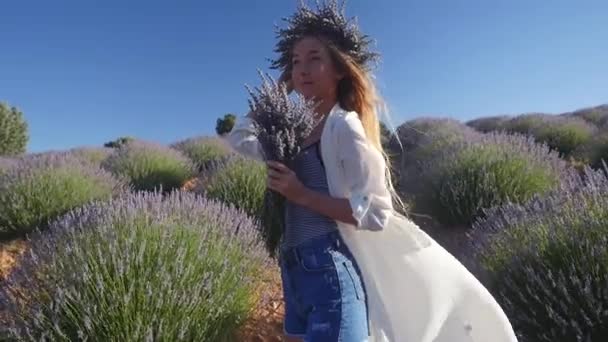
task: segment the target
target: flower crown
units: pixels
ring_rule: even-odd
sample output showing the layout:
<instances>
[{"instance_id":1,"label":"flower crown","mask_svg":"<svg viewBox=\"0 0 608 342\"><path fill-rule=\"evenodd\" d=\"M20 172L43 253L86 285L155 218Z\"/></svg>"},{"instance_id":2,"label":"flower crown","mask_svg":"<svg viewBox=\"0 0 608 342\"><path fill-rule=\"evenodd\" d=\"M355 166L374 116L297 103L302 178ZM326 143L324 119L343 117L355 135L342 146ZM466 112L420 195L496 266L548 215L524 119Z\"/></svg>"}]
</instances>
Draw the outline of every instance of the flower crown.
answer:
<instances>
[{"instance_id":1,"label":"flower crown","mask_svg":"<svg viewBox=\"0 0 608 342\"><path fill-rule=\"evenodd\" d=\"M298 10L290 17L282 18L288 24L286 28L280 28L276 25L276 37L278 41L274 49L279 55L278 59L270 60L271 64L270 68L287 70L291 63L291 52L296 42L303 37L308 35L321 36L325 37L339 49L351 57L357 64L366 69L370 69L370 63L376 63L381 55L368 49L372 41L369 37L360 32L356 22L347 20L344 13L344 1L339 5L336 0L328 0L322 5L316 0L317 11L313 11L301 1Z\"/></svg>"}]
</instances>

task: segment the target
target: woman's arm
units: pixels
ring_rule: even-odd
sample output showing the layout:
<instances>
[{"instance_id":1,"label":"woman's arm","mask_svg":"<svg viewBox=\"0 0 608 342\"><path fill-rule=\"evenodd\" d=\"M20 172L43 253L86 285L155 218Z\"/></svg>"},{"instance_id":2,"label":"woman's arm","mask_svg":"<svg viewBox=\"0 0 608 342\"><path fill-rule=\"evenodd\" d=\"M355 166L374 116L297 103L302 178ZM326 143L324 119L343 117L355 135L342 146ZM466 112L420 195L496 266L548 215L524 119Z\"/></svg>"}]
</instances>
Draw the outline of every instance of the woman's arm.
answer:
<instances>
[{"instance_id":1,"label":"woman's arm","mask_svg":"<svg viewBox=\"0 0 608 342\"><path fill-rule=\"evenodd\" d=\"M311 210L336 220L350 224L355 225L358 223L354 218L352 209L348 199L336 198L305 187L298 199L295 199L296 203Z\"/></svg>"},{"instance_id":2,"label":"woman's arm","mask_svg":"<svg viewBox=\"0 0 608 342\"><path fill-rule=\"evenodd\" d=\"M300 182L295 172L283 164L275 161L267 161L268 173L267 185L270 189L278 192L290 201L302 206L306 207L318 213L339 221L352 224L357 224L353 214L349 201L345 199L336 198L313 190L307 187Z\"/></svg>"}]
</instances>

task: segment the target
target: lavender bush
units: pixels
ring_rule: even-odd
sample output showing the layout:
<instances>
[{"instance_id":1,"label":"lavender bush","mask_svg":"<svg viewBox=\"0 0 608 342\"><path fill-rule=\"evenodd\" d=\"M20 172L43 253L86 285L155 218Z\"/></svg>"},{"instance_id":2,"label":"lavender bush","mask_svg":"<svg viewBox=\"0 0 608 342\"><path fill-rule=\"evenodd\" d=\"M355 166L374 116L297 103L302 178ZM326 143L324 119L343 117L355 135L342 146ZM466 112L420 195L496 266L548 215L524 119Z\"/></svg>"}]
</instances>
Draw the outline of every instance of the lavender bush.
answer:
<instances>
[{"instance_id":1,"label":"lavender bush","mask_svg":"<svg viewBox=\"0 0 608 342\"><path fill-rule=\"evenodd\" d=\"M249 215L257 219L261 218L263 208L264 196L266 189L266 167L260 162L237 155L231 155L231 156L208 163L200 176L202 185L201 190L196 192L208 198L216 199L233 205L237 208L244 210Z\"/></svg>"},{"instance_id":2,"label":"lavender bush","mask_svg":"<svg viewBox=\"0 0 608 342\"><path fill-rule=\"evenodd\" d=\"M128 178L135 190L153 191L161 188L167 192L179 187L187 180L194 176L195 172L192 162L180 152L171 148L153 142L133 141L115 148L115 152L111 155L102 163L102 167L112 172L113 174L123 176Z\"/></svg>"},{"instance_id":3,"label":"lavender bush","mask_svg":"<svg viewBox=\"0 0 608 342\"><path fill-rule=\"evenodd\" d=\"M107 199L126 190L125 182L115 177L96 166L90 163L64 153L42 153L23 157L15 160L12 165L0 174L0 234L4 235L21 234L27 233L37 227L43 227L48 221L74 208L85 204L90 201Z\"/></svg>"},{"instance_id":4,"label":"lavender bush","mask_svg":"<svg viewBox=\"0 0 608 342\"><path fill-rule=\"evenodd\" d=\"M601 130L596 133L591 140L574 151L573 155L578 159L583 161L589 164L594 168L601 168L603 162L608 162L608 130Z\"/></svg>"},{"instance_id":5,"label":"lavender bush","mask_svg":"<svg viewBox=\"0 0 608 342\"><path fill-rule=\"evenodd\" d=\"M292 167L292 161L299 152L304 141L311 133L316 124L313 102L305 100L302 96L298 95L295 101L290 98L284 85L279 85L269 76L265 76L261 72L262 82L261 88L252 89L247 87L251 99L248 100L253 119L257 137L262 147L265 160L271 160L283 163L288 167ZM283 217L285 200L283 196L271 190L267 190L264 197L264 204L261 219L261 232L266 243L266 247L271 256L275 256L276 251L282 236L284 222Z\"/></svg>"},{"instance_id":6,"label":"lavender bush","mask_svg":"<svg viewBox=\"0 0 608 342\"><path fill-rule=\"evenodd\" d=\"M391 162L396 170L397 186L402 195L412 197L415 204L420 204L415 198L427 192L426 186L420 181L423 174L423 166L447 148L453 147L458 141L475 140L482 135L454 119L446 118L418 118L406 122L397 128L397 137L392 138L388 148L395 156Z\"/></svg>"},{"instance_id":7,"label":"lavender bush","mask_svg":"<svg viewBox=\"0 0 608 342\"><path fill-rule=\"evenodd\" d=\"M581 118L586 121L599 127L605 127L608 123L608 104L604 104L606 105L602 105L595 107L582 109L571 113L567 113L567 115Z\"/></svg>"},{"instance_id":8,"label":"lavender bush","mask_svg":"<svg viewBox=\"0 0 608 342\"><path fill-rule=\"evenodd\" d=\"M180 151L185 155L192 160L196 168L200 171L210 162L214 160L219 159L229 154L233 153L231 148L222 140L216 137L207 137L203 136L201 137L194 137L183 140L170 145L170 147Z\"/></svg>"},{"instance_id":9,"label":"lavender bush","mask_svg":"<svg viewBox=\"0 0 608 342\"><path fill-rule=\"evenodd\" d=\"M466 125L473 128L478 131L485 133L496 131L500 131L504 129L504 124L511 118L506 115L495 116L483 117L471 120L466 123Z\"/></svg>"},{"instance_id":10,"label":"lavender bush","mask_svg":"<svg viewBox=\"0 0 608 342\"><path fill-rule=\"evenodd\" d=\"M535 143L533 138L520 135L509 135L501 133L489 133L476 140L460 141L439 152L436 158L426 161L422 169L422 183L425 188L424 200L431 211L443 224L469 224L480 214L482 209L502 204L508 201L520 203L530 199L534 194L547 192L559 185L560 178L566 171L566 166L556 153L549 150L547 146Z\"/></svg>"},{"instance_id":11,"label":"lavender bush","mask_svg":"<svg viewBox=\"0 0 608 342\"><path fill-rule=\"evenodd\" d=\"M254 303L252 287L256 286L256 274L268 264L252 222L243 212L215 201L211 201L191 193L173 191L168 195L146 192L132 193L107 202L96 202L69 213L54 222L48 231L34 235L31 240L32 248L0 290L0 301L10 314L0 329L9 337L26 341L72 341L81 340L104 341L233 341L235 329L249 314Z\"/></svg>"},{"instance_id":12,"label":"lavender bush","mask_svg":"<svg viewBox=\"0 0 608 342\"><path fill-rule=\"evenodd\" d=\"M67 151L67 153L70 153L79 158L83 158L83 159L92 163L96 165L101 165L105 159L106 159L112 154L113 150L112 148L108 148L104 147L100 148L96 147L78 147Z\"/></svg>"},{"instance_id":13,"label":"lavender bush","mask_svg":"<svg viewBox=\"0 0 608 342\"><path fill-rule=\"evenodd\" d=\"M526 114L514 118L505 123L505 130L512 132L535 136L537 142L546 144L553 149L557 150L564 156L569 156L575 149L589 141L593 135L595 130L594 126L579 118L542 114Z\"/></svg>"},{"instance_id":14,"label":"lavender bush","mask_svg":"<svg viewBox=\"0 0 608 342\"><path fill-rule=\"evenodd\" d=\"M486 282L488 287L503 306L522 342L577 341L604 341L608 339L608 177L608 169L596 171L586 168L584 177L574 177L563 187L545 196L536 196L526 204L509 204L487 210L487 218L475 222L470 238L475 259L478 265L478 276Z\"/></svg>"}]
</instances>

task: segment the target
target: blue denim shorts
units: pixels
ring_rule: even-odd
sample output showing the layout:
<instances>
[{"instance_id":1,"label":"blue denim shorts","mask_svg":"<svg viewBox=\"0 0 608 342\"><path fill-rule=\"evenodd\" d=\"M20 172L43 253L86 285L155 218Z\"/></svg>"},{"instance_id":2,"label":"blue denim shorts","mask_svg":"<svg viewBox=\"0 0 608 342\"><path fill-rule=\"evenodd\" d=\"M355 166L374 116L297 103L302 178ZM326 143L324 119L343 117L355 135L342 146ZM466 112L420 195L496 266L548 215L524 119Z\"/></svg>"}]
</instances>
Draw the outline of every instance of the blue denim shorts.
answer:
<instances>
[{"instance_id":1,"label":"blue denim shorts","mask_svg":"<svg viewBox=\"0 0 608 342\"><path fill-rule=\"evenodd\" d=\"M302 338L306 341L319 342L356 342L367 341L369 334L367 304L364 285L354 258L341 238L338 231L315 238L293 248L281 248L279 260L283 285L285 308L284 329L285 335Z\"/></svg>"}]
</instances>

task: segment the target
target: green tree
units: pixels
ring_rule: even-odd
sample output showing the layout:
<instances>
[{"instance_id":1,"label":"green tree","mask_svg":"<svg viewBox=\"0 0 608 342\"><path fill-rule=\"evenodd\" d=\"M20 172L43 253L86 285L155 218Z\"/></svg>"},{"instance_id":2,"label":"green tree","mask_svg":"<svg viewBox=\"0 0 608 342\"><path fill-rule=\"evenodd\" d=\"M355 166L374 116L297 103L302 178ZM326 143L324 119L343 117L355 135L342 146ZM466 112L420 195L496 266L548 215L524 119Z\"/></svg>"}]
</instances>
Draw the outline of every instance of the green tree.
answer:
<instances>
[{"instance_id":1,"label":"green tree","mask_svg":"<svg viewBox=\"0 0 608 342\"><path fill-rule=\"evenodd\" d=\"M106 142L104 145L104 147L113 148L117 148L134 140L135 140L135 138L128 136L122 136L124 137L120 137L113 141Z\"/></svg>"},{"instance_id":2,"label":"green tree","mask_svg":"<svg viewBox=\"0 0 608 342\"><path fill-rule=\"evenodd\" d=\"M17 155L26 152L27 144L29 139L28 126L23 116L23 113L15 107L9 107L9 105L3 102L0 102L0 155L9 156Z\"/></svg>"},{"instance_id":3,"label":"green tree","mask_svg":"<svg viewBox=\"0 0 608 342\"><path fill-rule=\"evenodd\" d=\"M218 118L217 121L216 128L216 132L218 135L222 135L230 132L234 126L236 120L236 116L234 114L228 113L229 114L225 114L223 118Z\"/></svg>"}]
</instances>

